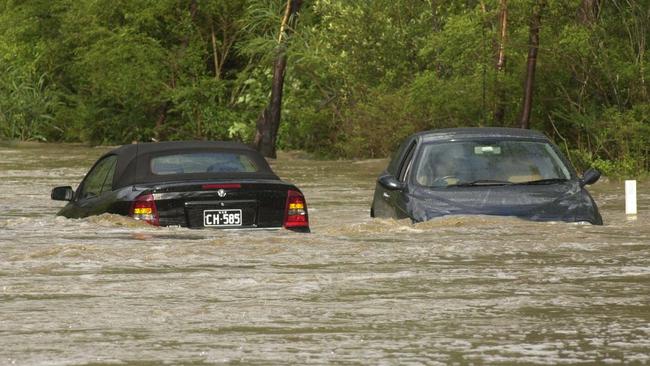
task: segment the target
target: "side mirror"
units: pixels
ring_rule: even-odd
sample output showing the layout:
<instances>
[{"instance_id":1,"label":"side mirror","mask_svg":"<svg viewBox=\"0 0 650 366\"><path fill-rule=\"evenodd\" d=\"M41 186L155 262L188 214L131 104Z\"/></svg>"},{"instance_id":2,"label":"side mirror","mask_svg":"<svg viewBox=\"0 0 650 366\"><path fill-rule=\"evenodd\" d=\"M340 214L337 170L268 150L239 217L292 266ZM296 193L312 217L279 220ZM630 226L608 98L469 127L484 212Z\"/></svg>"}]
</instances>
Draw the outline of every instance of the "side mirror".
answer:
<instances>
[{"instance_id":1,"label":"side mirror","mask_svg":"<svg viewBox=\"0 0 650 366\"><path fill-rule=\"evenodd\" d=\"M52 190L51 195L51 199L53 200L66 201L70 201L73 199L74 193L73 189L69 186L64 186L60 187L57 187Z\"/></svg>"},{"instance_id":2,"label":"side mirror","mask_svg":"<svg viewBox=\"0 0 650 366\"><path fill-rule=\"evenodd\" d=\"M386 175L384 176L383 176L378 179L378 183L385 188L389 190L400 190L404 188L404 187L403 183L399 182L396 178L391 175Z\"/></svg>"},{"instance_id":3,"label":"side mirror","mask_svg":"<svg viewBox=\"0 0 650 366\"><path fill-rule=\"evenodd\" d=\"M601 176L601 172L596 169L592 168L590 168L584 173L583 177L580 181L580 185L584 187L586 185L590 185L598 181Z\"/></svg>"}]
</instances>

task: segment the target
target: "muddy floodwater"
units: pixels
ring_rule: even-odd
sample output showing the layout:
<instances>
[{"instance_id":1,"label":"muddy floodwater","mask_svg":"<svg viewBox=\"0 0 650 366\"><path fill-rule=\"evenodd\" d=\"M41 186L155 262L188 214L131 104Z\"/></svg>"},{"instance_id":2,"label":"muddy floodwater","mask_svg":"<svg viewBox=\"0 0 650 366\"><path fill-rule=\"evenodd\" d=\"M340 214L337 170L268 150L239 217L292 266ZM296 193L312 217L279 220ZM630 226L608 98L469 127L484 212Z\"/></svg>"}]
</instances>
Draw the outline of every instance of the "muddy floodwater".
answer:
<instances>
[{"instance_id":1,"label":"muddy floodwater","mask_svg":"<svg viewBox=\"0 0 650 366\"><path fill-rule=\"evenodd\" d=\"M300 186L308 202L313 234L306 235L282 231L225 231L151 227L123 217L107 215L78 220L54 217L63 203L49 200L51 188L58 185L76 186L91 164L107 149L55 144L0 145L0 365L137 365L182 364L293 365L314 364L375 365L510 364L650 364L650 183L639 183L639 214L635 221L624 217L624 182L603 180L589 188L601 209L605 226L558 223L537 223L502 218L457 216L414 225L406 221L378 220L368 217L375 176L386 166L386 160L317 161L296 153L285 153L271 163L279 176Z\"/></svg>"}]
</instances>

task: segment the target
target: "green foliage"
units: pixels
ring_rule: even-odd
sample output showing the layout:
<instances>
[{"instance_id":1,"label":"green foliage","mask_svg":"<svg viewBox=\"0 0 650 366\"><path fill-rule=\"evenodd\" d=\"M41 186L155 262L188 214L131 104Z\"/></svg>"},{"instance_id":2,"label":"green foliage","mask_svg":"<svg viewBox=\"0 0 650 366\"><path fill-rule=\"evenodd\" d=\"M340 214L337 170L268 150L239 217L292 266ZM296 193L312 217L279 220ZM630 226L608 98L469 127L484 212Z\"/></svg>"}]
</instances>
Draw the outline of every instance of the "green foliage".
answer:
<instances>
[{"instance_id":1,"label":"green foliage","mask_svg":"<svg viewBox=\"0 0 650 366\"><path fill-rule=\"evenodd\" d=\"M252 141L258 117L268 103L279 29L285 0L198 1L194 0L36 0L28 1L0 0L0 139L80 141L111 144L154 139L230 139ZM310 150L326 156L386 157L407 134L426 129L462 126L517 126L521 108L533 2L529 0L508 0L508 27L505 45L506 65L504 72L496 71L496 57L499 44L499 0L449 2L400 0L305 0L289 43L279 148ZM633 176L650 169L650 116L648 39L650 23L647 1L602 1L593 19L580 16L581 0L549 0L543 11L531 125L549 134L566 150L579 171L594 165L610 175ZM494 119L498 104L505 106L503 121Z\"/></svg>"},{"instance_id":2,"label":"green foliage","mask_svg":"<svg viewBox=\"0 0 650 366\"><path fill-rule=\"evenodd\" d=\"M601 169L606 174L618 176L635 176L641 172L649 170L650 138L650 104L642 104L625 111L620 111L615 108L607 108L598 115L586 116L578 113L559 117L570 124L562 129L569 130L576 139L573 143L575 149L570 155L574 160L574 165L583 170L591 166Z\"/></svg>"},{"instance_id":3,"label":"green foliage","mask_svg":"<svg viewBox=\"0 0 650 366\"><path fill-rule=\"evenodd\" d=\"M53 103L50 93L45 84L46 75L37 75L32 72L24 74L10 66L0 71L4 75L0 80L0 102L0 137L23 140L37 140L46 141L50 131L58 128L52 122L51 111Z\"/></svg>"}]
</instances>

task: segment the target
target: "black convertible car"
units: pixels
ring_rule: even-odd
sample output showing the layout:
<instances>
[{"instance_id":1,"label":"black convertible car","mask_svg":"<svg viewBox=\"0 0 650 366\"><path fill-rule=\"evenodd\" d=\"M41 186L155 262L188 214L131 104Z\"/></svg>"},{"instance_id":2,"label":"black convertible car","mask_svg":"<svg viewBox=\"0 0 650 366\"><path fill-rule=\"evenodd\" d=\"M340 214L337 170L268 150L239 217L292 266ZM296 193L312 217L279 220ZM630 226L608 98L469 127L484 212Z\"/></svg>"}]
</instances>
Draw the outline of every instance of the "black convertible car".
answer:
<instances>
[{"instance_id":1,"label":"black convertible car","mask_svg":"<svg viewBox=\"0 0 650 366\"><path fill-rule=\"evenodd\" d=\"M584 187L597 181L601 173L591 168L580 178L558 148L543 134L532 130L501 128L461 128L435 130L415 134L405 140L377 182L371 209L371 217L396 218L411 218L415 223L446 215L494 215L509 216L538 221L587 222L602 226L602 218L593 199Z\"/></svg>"},{"instance_id":2,"label":"black convertible car","mask_svg":"<svg viewBox=\"0 0 650 366\"><path fill-rule=\"evenodd\" d=\"M274 174L266 161L259 153L243 144L227 142L168 142L125 145L105 154L97 161L86 175L75 192L69 186L53 188L51 199L70 202L57 214L70 218L78 218L105 213L127 215L154 225L199 228L284 228L295 231L309 232L308 212L304 196L296 186L281 180Z\"/></svg>"}]
</instances>

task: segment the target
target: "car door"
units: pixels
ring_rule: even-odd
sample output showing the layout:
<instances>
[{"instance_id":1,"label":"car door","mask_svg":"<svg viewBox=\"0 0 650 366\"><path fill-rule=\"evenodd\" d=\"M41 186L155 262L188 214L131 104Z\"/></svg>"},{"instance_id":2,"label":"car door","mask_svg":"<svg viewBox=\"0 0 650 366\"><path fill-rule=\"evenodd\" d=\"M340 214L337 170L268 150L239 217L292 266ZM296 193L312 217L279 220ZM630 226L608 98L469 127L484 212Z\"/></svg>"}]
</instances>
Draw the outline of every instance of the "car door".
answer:
<instances>
[{"instance_id":1,"label":"car door","mask_svg":"<svg viewBox=\"0 0 650 366\"><path fill-rule=\"evenodd\" d=\"M397 219L401 219L410 217L407 208L407 199L408 201L407 193L409 190L407 183L407 179L409 175L414 158L416 149L416 141L412 141L407 149L403 159L400 164L397 173L397 180L402 184L404 188L400 190L391 191L389 201L394 211L394 217Z\"/></svg>"},{"instance_id":2,"label":"car door","mask_svg":"<svg viewBox=\"0 0 650 366\"><path fill-rule=\"evenodd\" d=\"M83 217L105 213L115 199L115 195L112 189L113 178L115 171L118 156L110 155L103 158L97 162L86 176L80 185L73 202L73 213L72 217Z\"/></svg>"},{"instance_id":3,"label":"car door","mask_svg":"<svg viewBox=\"0 0 650 366\"><path fill-rule=\"evenodd\" d=\"M400 190L390 190L378 183L376 186L373 209L375 217L390 217L400 219L408 217L406 206L406 197L405 193L408 189L406 183L416 148L416 141L412 140L406 143L402 150L400 148L400 154L395 157L395 161L391 162L385 174L395 177L400 183L404 185L404 188Z\"/></svg>"}]
</instances>

